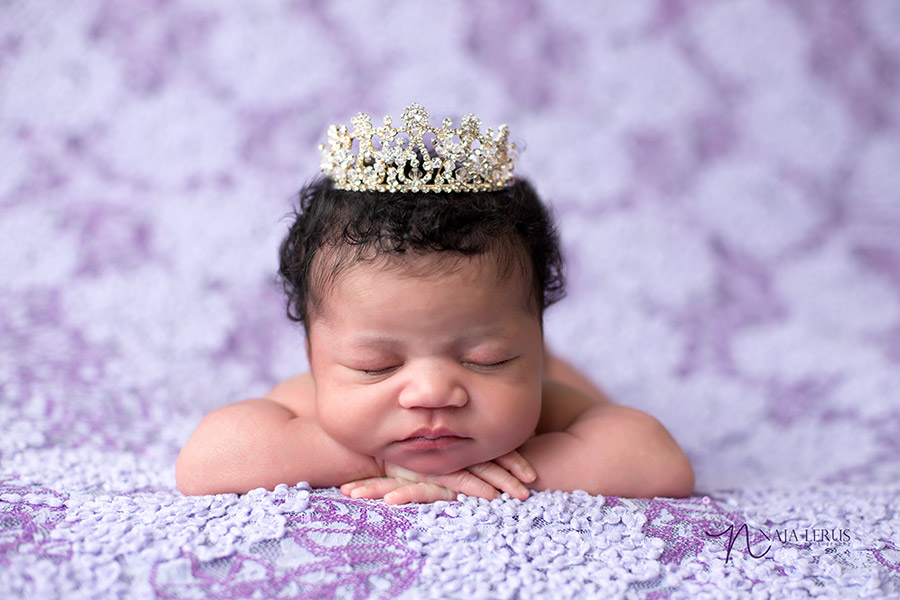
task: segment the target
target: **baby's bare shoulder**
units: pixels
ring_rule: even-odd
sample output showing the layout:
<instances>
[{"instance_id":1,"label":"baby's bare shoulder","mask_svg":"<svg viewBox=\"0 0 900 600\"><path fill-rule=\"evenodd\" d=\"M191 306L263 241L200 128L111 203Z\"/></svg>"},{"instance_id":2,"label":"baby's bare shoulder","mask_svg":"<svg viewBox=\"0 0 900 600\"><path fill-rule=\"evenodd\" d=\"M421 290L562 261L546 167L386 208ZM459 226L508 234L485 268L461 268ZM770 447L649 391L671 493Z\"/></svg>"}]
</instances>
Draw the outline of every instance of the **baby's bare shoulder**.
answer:
<instances>
[{"instance_id":1,"label":"baby's bare shoulder","mask_svg":"<svg viewBox=\"0 0 900 600\"><path fill-rule=\"evenodd\" d=\"M588 409L599 404L612 404L609 400L589 396L583 391L567 383L545 379L542 388L542 410L537 430L537 434L563 431Z\"/></svg>"},{"instance_id":2,"label":"baby's bare shoulder","mask_svg":"<svg viewBox=\"0 0 900 600\"><path fill-rule=\"evenodd\" d=\"M310 418L315 418L316 414L315 403L315 384L311 373L304 373L281 382L269 391L264 397L285 407L299 417Z\"/></svg>"}]
</instances>

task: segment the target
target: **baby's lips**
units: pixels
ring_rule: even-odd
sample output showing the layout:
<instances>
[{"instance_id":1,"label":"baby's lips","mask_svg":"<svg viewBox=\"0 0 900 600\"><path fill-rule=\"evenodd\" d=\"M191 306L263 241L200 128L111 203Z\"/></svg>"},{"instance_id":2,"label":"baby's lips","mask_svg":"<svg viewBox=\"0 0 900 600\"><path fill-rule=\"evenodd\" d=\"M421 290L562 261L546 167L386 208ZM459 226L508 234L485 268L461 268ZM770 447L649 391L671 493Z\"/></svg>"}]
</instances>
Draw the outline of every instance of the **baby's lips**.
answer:
<instances>
[{"instance_id":1,"label":"baby's lips","mask_svg":"<svg viewBox=\"0 0 900 600\"><path fill-rule=\"evenodd\" d=\"M415 438L419 438L434 439L442 437L450 437L463 438L465 437L450 429L445 427L423 427L416 430L404 439L403 441Z\"/></svg>"}]
</instances>

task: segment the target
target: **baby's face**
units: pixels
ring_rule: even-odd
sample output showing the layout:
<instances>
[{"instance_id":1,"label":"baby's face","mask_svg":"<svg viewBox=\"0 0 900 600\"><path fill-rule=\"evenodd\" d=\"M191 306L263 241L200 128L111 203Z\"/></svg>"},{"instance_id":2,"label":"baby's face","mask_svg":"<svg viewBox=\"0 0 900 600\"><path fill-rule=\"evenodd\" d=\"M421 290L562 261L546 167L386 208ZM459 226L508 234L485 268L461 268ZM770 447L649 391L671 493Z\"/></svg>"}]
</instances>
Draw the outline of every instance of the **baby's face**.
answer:
<instances>
[{"instance_id":1,"label":"baby's face","mask_svg":"<svg viewBox=\"0 0 900 600\"><path fill-rule=\"evenodd\" d=\"M322 306L309 321L310 364L316 384L316 400L320 424L335 440L360 453L380 458L418 472L440 474L455 471L512 451L534 434L540 413L543 351L541 325L537 312L530 304L530 280L516 268L510 276L501 280L489 256L457 259L427 256L357 264L344 271L322 299Z\"/></svg>"}]
</instances>

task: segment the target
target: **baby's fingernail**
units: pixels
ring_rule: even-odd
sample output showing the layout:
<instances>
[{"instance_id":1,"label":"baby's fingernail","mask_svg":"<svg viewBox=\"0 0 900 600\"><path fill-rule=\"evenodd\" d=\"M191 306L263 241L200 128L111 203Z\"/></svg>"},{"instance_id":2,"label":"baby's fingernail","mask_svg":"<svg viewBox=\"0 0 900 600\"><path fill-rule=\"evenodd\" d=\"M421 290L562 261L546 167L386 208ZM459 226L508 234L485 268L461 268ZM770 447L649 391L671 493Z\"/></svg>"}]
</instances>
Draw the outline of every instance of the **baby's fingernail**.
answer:
<instances>
[{"instance_id":1,"label":"baby's fingernail","mask_svg":"<svg viewBox=\"0 0 900 600\"><path fill-rule=\"evenodd\" d=\"M524 470L525 478L530 482L534 481L537 477L536 471L532 467L528 466Z\"/></svg>"}]
</instances>

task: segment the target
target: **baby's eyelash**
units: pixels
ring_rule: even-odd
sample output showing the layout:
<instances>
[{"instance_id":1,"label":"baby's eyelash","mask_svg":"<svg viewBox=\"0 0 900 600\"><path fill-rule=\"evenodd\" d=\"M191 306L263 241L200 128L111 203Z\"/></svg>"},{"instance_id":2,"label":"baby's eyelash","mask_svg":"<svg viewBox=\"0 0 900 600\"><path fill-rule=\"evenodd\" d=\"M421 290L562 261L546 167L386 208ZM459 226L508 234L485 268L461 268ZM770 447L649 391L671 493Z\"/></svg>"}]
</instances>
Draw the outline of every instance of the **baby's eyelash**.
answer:
<instances>
[{"instance_id":1,"label":"baby's eyelash","mask_svg":"<svg viewBox=\"0 0 900 600\"><path fill-rule=\"evenodd\" d=\"M500 361L492 363L488 363L468 362L464 364L466 364L474 366L478 368L489 369L497 368L501 367L515 359L511 358Z\"/></svg>"},{"instance_id":2,"label":"baby's eyelash","mask_svg":"<svg viewBox=\"0 0 900 600\"><path fill-rule=\"evenodd\" d=\"M363 369L359 370L363 373L368 376L378 376L385 375L398 368L397 366L392 366L379 369L375 369L371 370Z\"/></svg>"}]
</instances>

